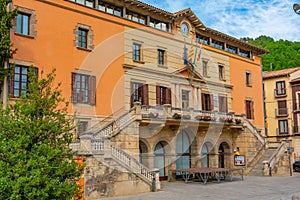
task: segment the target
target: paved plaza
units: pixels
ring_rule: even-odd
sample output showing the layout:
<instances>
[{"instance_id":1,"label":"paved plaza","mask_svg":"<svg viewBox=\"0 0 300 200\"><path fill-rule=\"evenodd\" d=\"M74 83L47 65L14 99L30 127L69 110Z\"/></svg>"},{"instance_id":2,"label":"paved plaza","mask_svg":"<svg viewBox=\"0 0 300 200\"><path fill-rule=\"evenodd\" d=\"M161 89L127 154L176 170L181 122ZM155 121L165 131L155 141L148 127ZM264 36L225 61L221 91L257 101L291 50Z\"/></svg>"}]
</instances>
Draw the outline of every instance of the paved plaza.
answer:
<instances>
[{"instance_id":1,"label":"paved plaza","mask_svg":"<svg viewBox=\"0 0 300 200\"><path fill-rule=\"evenodd\" d=\"M245 176L243 182L239 177L235 177L233 181L223 181L219 183L215 182L209 182L205 185L201 182L184 183L183 181L169 182L162 182L162 191L122 197L106 198L110 200L114 199L119 200L157 200L161 199L172 200L221 200L291 200L293 195L300 197L300 173L294 173L293 176L281 176L267 177Z\"/></svg>"}]
</instances>

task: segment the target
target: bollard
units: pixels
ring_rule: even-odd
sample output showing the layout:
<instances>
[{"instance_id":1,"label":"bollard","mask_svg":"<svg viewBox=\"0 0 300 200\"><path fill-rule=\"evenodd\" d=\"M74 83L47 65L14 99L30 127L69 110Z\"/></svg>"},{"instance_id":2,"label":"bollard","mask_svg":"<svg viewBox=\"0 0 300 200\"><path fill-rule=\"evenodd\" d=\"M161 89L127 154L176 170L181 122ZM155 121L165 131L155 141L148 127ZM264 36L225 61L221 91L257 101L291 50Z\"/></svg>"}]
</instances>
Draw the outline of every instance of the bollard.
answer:
<instances>
[{"instance_id":1,"label":"bollard","mask_svg":"<svg viewBox=\"0 0 300 200\"><path fill-rule=\"evenodd\" d=\"M157 192L156 183L155 176L152 181L152 192Z\"/></svg>"}]
</instances>

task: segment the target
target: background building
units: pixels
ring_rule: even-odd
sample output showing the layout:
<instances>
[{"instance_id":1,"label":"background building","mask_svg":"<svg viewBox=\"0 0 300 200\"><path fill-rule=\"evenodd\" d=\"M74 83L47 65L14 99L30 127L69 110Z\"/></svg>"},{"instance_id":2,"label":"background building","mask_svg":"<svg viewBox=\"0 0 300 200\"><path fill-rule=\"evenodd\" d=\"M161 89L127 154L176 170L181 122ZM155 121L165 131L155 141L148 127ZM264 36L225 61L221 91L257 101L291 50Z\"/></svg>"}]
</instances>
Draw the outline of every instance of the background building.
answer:
<instances>
[{"instance_id":1,"label":"background building","mask_svg":"<svg viewBox=\"0 0 300 200\"><path fill-rule=\"evenodd\" d=\"M299 70L300 68L293 68L287 69L267 72L263 74L265 97L266 116L267 128L267 134L269 142L277 142L283 139L288 139L292 141L292 147L294 148L293 159L299 159L300 154L299 135L299 119L298 108L299 103L298 99L299 87L298 85L300 72Z\"/></svg>"}]
</instances>

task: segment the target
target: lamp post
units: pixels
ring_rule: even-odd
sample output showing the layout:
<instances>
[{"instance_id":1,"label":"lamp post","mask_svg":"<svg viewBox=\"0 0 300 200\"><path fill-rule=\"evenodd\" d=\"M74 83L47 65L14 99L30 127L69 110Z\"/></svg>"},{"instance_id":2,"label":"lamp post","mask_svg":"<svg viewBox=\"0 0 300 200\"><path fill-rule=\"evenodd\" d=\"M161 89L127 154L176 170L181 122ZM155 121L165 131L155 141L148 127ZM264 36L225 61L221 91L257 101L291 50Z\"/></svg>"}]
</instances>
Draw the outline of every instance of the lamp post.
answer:
<instances>
[{"instance_id":1,"label":"lamp post","mask_svg":"<svg viewBox=\"0 0 300 200\"><path fill-rule=\"evenodd\" d=\"M293 6L293 8L295 12L296 13L300 15L300 5L295 3Z\"/></svg>"}]
</instances>

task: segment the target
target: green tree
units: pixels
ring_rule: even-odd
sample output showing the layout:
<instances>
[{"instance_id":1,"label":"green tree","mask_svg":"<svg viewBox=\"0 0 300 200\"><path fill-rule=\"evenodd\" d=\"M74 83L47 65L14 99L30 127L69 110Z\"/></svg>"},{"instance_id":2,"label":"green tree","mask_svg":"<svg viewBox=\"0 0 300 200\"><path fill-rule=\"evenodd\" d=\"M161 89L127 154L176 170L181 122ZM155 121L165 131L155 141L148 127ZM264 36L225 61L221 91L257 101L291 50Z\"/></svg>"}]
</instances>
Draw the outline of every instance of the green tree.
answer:
<instances>
[{"instance_id":1,"label":"green tree","mask_svg":"<svg viewBox=\"0 0 300 200\"><path fill-rule=\"evenodd\" d=\"M282 69L300 67L300 42L294 42L286 40L282 40L274 41L274 39L268 36L258 36L260 37L254 39L250 38L242 38L242 40L249 42L249 43L268 50L270 52L267 54L261 55L262 57L263 70L266 71L278 70Z\"/></svg>"},{"instance_id":2,"label":"green tree","mask_svg":"<svg viewBox=\"0 0 300 200\"><path fill-rule=\"evenodd\" d=\"M79 191L79 186L74 182L74 178L78 177L82 169L77 164L73 159L74 154L68 146L73 140L74 124L73 117L70 117L67 113L68 104L61 95L60 84L54 87L53 82L55 78L55 69L43 78L43 71L40 81L34 76L31 69L28 74L29 82L26 94L6 108L0 108L0 193L0 199L30 199L34 200L39 199L71 199L75 193Z\"/></svg>"},{"instance_id":3,"label":"green tree","mask_svg":"<svg viewBox=\"0 0 300 200\"><path fill-rule=\"evenodd\" d=\"M12 1L13 0L0 0L0 95L1 93L2 87L4 79L9 75L10 69L6 69L4 68L5 64L15 51L16 50L12 50L11 46L10 37L10 30L12 27L12 20L16 17L17 13L17 10L11 10L10 11L9 6Z\"/></svg>"}]
</instances>

